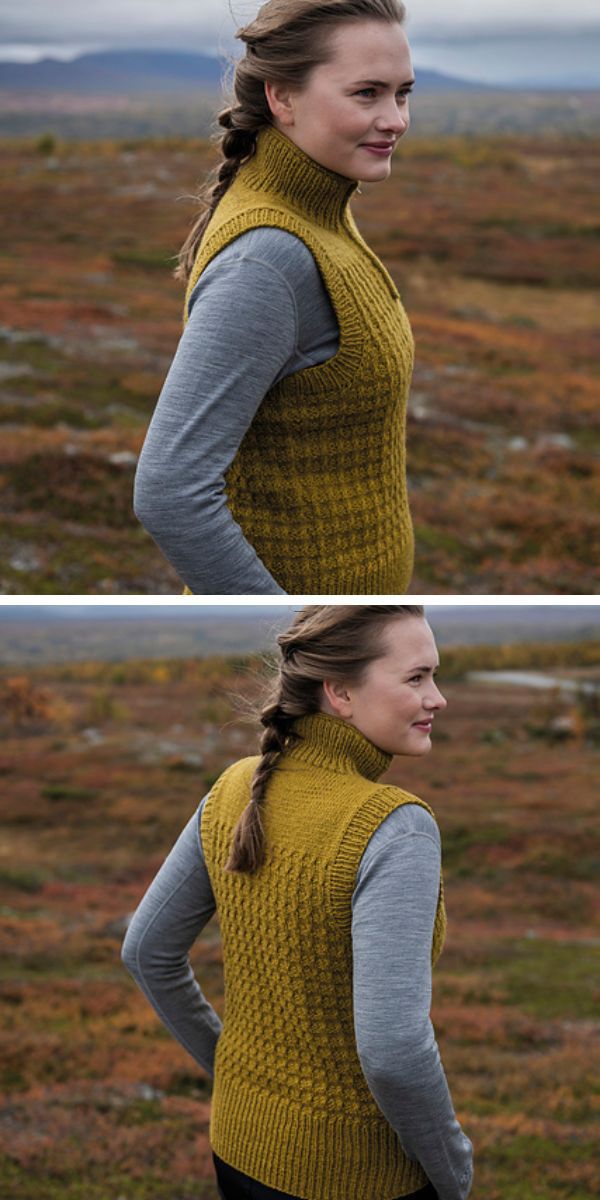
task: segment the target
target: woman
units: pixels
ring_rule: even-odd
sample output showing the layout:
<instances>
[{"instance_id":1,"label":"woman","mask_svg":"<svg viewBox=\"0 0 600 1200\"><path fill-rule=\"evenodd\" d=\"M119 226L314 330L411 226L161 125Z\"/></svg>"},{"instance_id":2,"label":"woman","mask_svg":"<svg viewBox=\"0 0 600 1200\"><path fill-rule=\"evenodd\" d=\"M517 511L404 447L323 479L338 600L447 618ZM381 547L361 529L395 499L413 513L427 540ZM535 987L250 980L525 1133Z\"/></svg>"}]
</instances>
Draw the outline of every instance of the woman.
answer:
<instances>
[{"instance_id":1,"label":"woman","mask_svg":"<svg viewBox=\"0 0 600 1200\"><path fill-rule=\"evenodd\" d=\"M214 1078L210 1134L220 1193L225 1199L290 1197L305 1200L466 1199L472 1183L472 1146L456 1119L429 1015L432 967L442 948L446 928L439 828L427 803L380 780L395 754L419 756L429 752L433 717L446 706L434 680L438 659L432 633L419 606L308 606L278 640L282 656L272 694L262 709L261 755L236 762L224 772L193 815L133 916L123 947L123 959L171 1032ZM223 1026L194 979L187 957L191 944L217 908L224 957L225 1019Z\"/></svg>"},{"instance_id":2,"label":"woman","mask_svg":"<svg viewBox=\"0 0 600 1200\"><path fill-rule=\"evenodd\" d=\"M399 0L268 0L254 21L237 31L247 48L235 71L233 106L220 112L222 160L216 182L203 193L205 209L182 247L177 275L187 281L183 334L147 433L135 479L134 512L184 579L187 593L383 595L406 593L413 570L413 533L407 498L405 463L405 411L414 358L413 334L393 279L359 234L349 204L360 180L375 183L389 177L392 151L409 126L408 97L414 81L409 47L403 27L405 11Z\"/></svg>"}]
</instances>

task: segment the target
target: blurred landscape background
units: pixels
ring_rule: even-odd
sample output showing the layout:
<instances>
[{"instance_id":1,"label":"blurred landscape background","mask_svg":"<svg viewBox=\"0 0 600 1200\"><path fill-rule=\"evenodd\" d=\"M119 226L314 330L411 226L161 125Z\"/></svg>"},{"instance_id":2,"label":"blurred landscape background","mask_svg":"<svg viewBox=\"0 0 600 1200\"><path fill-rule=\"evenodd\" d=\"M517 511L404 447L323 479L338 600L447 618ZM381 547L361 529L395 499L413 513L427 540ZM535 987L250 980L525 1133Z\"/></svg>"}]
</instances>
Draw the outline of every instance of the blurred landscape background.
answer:
<instances>
[{"instance_id":1,"label":"blurred landscape background","mask_svg":"<svg viewBox=\"0 0 600 1200\"><path fill-rule=\"evenodd\" d=\"M409 489L417 539L413 593L598 593L598 342L595 299L600 267L597 192L599 129L598 26L583 3L555 14L533 2L493 4L477 13L465 2L449 14L434 0L424 0L407 26L417 73L410 130L397 149L389 181L364 187L351 203L358 227L392 274L411 320L416 340L416 363L408 415ZM100 15L67 2L52 14L29 1L9 4L0 29L0 147L5 168L0 251L0 593L177 594L182 583L132 514L133 477L143 438L181 334L183 289L172 277L176 254L196 213L195 191L218 159L212 139L239 46L231 31L253 15L259 5L207 0L200 14L185 0L148 6L144 27L131 4L107 0Z\"/></svg>"},{"instance_id":2,"label":"blurred landscape background","mask_svg":"<svg viewBox=\"0 0 600 1200\"><path fill-rule=\"evenodd\" d=\"M188 819L225 765L256 750L258 729L238 699L257 702L275 631L289 621L292 606L178 611L145 608L147 625L134 630L140 612L65 610L30 612L0 606L0 1194L12 1200L217 1200L208 1137L211 1082L165 1029L122 965L119 952L130 915ZM475 1144L475 1200L588 1200L598 1190L594 1156L593 1044L597 1034L597 927L594 923L594 838L600 734L600 660L597 613L577 606L456 608L433 605L426 610L441 647L440 687L449 701L425 760L395 759L386 778L430 803L441 827L449 937L433 978L432 1018L459 1119ZM210 1001L223 1014L222 969L218 921L213 918L193 947L190 961ZM153 632L160 642L142 658L138 648ZM27 624L38 661L33 665L21 629Z\"/></svg>"},{"instance_id":3,"label":"blurred landscape background","mask_svg":"<svg viewBox=\"0 0 600 1200\"><path fill-rule=\"evenodd\" d=\"M3 61L0 44L0 135L39 137L49 133L60 139L100 140L164 136L206 138L215 130L214 115L225 104L220 86L232 83L235 55L212 55L167 50L115 49L81 54L70 60L46 57L34 62ZM411 100L411 135L538 133L551 136L579 137L597 133L600 114L600 78L583 87L574 82L581 78L574 69L571 77L551 87L540 87L531 81L496 84L419 66L417 59L415 92Z\"/></svg>"},{"instance_id":4,"label":"blurred landscape background","mask_svg":"<svg viewBox=\"0 0 600 1200\"><path fill-rule=\"evenodd\" d=\"M57 664L83 660L118 661L134 658L178 658L207 654L248 654L270 643L298 609L298 605L278 604L188 605L116 603L21 604L15 605L5 601L0 606L0 666ZM536 656L541 667L547 659L549 642L559 646L566 659L573 643L593 642L599 631L599 606L566 602L559 606L551 604L511 605L426 605L427 618L433 622L439 646L510 646L526 646L525 656Z\"/></svg>"}]
</instances>

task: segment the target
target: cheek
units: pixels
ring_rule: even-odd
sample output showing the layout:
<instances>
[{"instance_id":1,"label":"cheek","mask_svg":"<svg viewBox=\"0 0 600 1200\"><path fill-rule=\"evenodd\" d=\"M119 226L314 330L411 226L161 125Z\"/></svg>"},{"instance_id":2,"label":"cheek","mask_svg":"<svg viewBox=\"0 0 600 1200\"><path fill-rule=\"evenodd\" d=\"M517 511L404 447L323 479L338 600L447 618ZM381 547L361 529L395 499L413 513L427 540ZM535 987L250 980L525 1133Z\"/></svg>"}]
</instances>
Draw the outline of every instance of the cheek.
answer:
<instances>
[{"instance_id":1,"label":"cheek","mask_svg":"<svg viewBox=\"0 0 600 1200\"><path fill-rule=\"evenodd\" d=\"M342 136L352 138L359 135L364 125L364 115L354 103L344 98L336 97L330 101L328 108L330 121L335 125L335 131Z\"/></svg>"},{"instance_id":2,"label":"cheek","mask_svg":"<svg viewBox=\"0 0 600 1200\"><path fill-rule=\"evenodd\" d=\"M404 692L397 698L397 712L409 723L415 720L421 709L421 703L419 695L413 691Z\"/></svg>"},{"instance_id":3,"label":"cheek","mask_svg":"<svg viewBox=\"0 0 600 1200\"><path fill-rule=\"evenodd\" d=\"M403 690L399 693L397 689L390 689L384 699L382 710L384 715L384 719L389 723L405 723L409 724L415 719L415 715L420 709L420 704L417 696L412 692Z\"/></svg>"}]
</instances>

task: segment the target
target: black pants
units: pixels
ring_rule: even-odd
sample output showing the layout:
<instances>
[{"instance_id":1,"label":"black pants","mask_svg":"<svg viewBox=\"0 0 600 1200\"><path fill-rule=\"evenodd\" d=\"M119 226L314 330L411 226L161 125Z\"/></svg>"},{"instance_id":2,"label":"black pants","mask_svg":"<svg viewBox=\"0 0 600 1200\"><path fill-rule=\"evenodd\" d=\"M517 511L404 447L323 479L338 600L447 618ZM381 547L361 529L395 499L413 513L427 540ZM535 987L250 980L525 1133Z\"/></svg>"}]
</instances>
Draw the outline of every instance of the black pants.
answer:
<instances>
[{"instance_id":1,"label":"black pants","mask_svg":"<svg viewBox=\"0 0 600 1200\"><path fill-rule=\"evenodd\" d=\"M299 1200L289 1194L271 1188L255 1180L232 1167L216 1156L213 1150L213 1157L219 1189L219 1194L222 1200ZM400 1200L437 1200L437 1193L431 1184L427 1184L424 1188L398 1199Z\"/></svg>"}]
</instances>

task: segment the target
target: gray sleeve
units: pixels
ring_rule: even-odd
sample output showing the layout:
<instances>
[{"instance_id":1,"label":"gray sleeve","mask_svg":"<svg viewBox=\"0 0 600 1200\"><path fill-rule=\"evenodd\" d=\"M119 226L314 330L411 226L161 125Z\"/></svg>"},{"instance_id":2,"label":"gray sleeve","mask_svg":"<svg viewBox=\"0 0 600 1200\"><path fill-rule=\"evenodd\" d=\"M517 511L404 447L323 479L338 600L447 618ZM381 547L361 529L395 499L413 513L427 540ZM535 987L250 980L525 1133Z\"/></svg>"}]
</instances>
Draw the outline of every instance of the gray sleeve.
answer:
<instances>
[{"instance_id":1,"label":"gray sleeve","mask_svg":"<svg viewBox=\"0 0 600 1200\"><path fill-rule=\"evenodd\" d=\"M295 294L283 274L264 260L245 254L214 259L204 271L194 291L191 312L163 386L145 438L135 477L134 513L194 594L286 594L265 566L233 518L227 502L225 474L263 398L296 350L298 332Z\"/></svg>"},{"instance_id":2,"label":"gray sleeve","mask_svg":"<svg viewBox=\"0 0 600 1200\"><path fill-rule=\"evenodd\" d=\"M208 874L201 851L199 819L203 801L182 832L141 900L130 921L121 951L122 960L166 1027L204 1070L213 1077L215 1049L222 1026L219 1016L205 998L189 964L189 951L196 938L215 910L215 902Z\"/></svg>"},{"instance_id":3,"label":"gray sleeve","mask_svg":"<svg viewBox=\"0 0 600 1200\"><path fill-rule=\"evenodd\" d=\"M392 812L371 838L360 862L352 901L353 979L354 1018L358 1053L368 1086L410 1159L419 1161L441 1200L466 1200L472 1185L474 1148L457 1121L429 1013L431 1004L431 943L438 896L441 854L439 830L432 815L418 805L408 804Z\"/></svg>"}]
</instances>

